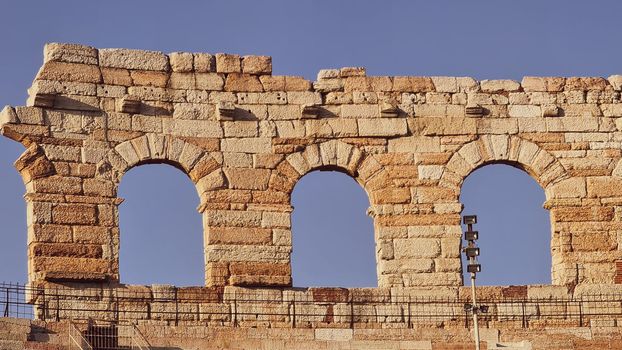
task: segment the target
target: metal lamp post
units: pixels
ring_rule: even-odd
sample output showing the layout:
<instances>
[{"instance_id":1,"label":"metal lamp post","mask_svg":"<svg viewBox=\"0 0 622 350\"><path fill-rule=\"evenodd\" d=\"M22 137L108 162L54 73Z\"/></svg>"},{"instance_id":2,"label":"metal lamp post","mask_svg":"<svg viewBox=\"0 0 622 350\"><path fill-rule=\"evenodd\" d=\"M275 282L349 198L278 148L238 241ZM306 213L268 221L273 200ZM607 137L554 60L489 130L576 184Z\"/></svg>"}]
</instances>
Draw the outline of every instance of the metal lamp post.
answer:
<instances>
[{"instance_id":1,"label":"metal lamp post","mask_svg":"<svg viewBox=\"0 0 622 350\"><path fill-rule=\"evenodd\" d=\"M473 313L474 330L476 350L480 350L480 341L477 315L480 312L480 307L477 305L475 284L476 274L481 271L481 265L477 263L477 257L480 253L480 249L475 244L475 242L479 237L478 231L473 231L473 225L477 223L477 216L473 215L467 215L463 217L463 224L467 224L467 230L465 233L465 240L468 242L466 247L463 250L468 260L467 270L470 274L472 297L472 305L465 305L465 310L469 310ZM484 313L486 308L482 307L481 310Z\"/></svg>"}]
</instances>

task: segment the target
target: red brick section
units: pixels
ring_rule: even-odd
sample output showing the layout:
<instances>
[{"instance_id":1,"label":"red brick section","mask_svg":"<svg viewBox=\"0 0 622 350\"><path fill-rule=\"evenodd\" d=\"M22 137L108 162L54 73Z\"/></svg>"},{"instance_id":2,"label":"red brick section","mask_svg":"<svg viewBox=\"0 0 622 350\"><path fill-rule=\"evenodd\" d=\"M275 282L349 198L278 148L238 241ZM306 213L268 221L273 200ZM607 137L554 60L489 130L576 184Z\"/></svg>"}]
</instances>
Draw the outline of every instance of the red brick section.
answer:
<instances>
[{"instance_id":1,"label":"red brick section","mask_svg":"<svg viewBox=\"0 0 622 350\"><path fill-rule=\"evenodd\" d=\"M622 284L622 260L618 260L615 262L616 270L614 281L615 284Z\"/></svg>"},{"instance_id":2,"label":"red brick section","mask_svg":"<svg viewBox=\"0 0 622 350\"><path fill-rule=\"evenodd\" d=\"M504 298L515 299L526 299L527 297L527 286L508 286L510 287L503 288L502 291L502 295Z\"/></svg>"},{"instance_id":3,"label":"red brick section","mask_svg":"<svg viewBox=\"0 0 622 350\"><path fill-rule=\"evenodd\" d=\"M432 346L432 350L475 350L475 345L474 343L470 344L460 343L433 343ZM483 349L487 349L488 347L486 342L480 342L480 348Z\"/></svg>"}]
</instances>

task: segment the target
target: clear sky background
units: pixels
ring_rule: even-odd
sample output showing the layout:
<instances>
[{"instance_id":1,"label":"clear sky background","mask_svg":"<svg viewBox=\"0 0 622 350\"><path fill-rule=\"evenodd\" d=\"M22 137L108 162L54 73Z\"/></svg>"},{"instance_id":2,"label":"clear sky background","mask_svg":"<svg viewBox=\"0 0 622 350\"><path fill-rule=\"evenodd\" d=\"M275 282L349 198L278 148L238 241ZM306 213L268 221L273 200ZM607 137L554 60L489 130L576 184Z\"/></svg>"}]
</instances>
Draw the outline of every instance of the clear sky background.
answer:
<instances>
[{"instance_id":1,"label":"clear sky background","mask_svg":"<svg viewBox=\"0 0 622 350\"><path fill-rule=\"evenodd\" d=\"M45 42L74 42L100 47L122 47L164 51L219 52L272 55L274 75L300 75L313 80L319 69L347 66L365 66L369 75L427 75L470 76L480 79L520 79L525 75L552 76L606 76L622 73L619 19L622 1L525 0L521 1L363 1L306 0L288 1L50 1L4 0L0 6L3 15L0 24L0 105L25 105L27 90L42 62L42 49ZM168 166L144 166L131 170L122 181L119 196L127 199L121 207L121 270L123 283L197 285L203 284L202 227L196 208L198 198L191 182L180 172ZM365 214L368 204L365 192L351 179L337 173L312 173L301 180L293 194L294 285L372 286L376 285L372 222ZM488 166L471 174L464 184L461 197L466 213L479 214L483 270L477 282L484 284L550 283L550 230L547 211L543 210L544 193L528 175L507 166ZM22 145L0 137L0 281L26 282L26 240L24 187L12 164L23 150Z\"/></svg>"}]
</instances>

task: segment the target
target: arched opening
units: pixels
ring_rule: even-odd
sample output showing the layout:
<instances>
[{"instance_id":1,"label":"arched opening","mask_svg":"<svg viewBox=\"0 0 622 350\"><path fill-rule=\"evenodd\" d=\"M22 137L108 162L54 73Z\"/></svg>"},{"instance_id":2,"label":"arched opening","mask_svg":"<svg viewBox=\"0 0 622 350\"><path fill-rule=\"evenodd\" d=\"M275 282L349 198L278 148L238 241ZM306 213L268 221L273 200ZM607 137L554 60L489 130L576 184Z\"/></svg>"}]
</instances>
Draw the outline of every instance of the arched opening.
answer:
<instances>
[{"instance_id":1,"label":"arched opening","mask_svg":"<svg viewBox=\"0 0 622 350\"><path fill-rule=\"evenodd\" d=\"M292 204L294 208L292 216L292 274L294 286L376 287L377 283L374 235L372 219L366 214L369 205L368 196L361 186L350 176L336 171L314 171L304 176L296 185L292 194Z\"/></svg>"},{"instance_id":2,"label":"arched opening","mask_svg":"<svg viewBox=\"0 0 622 350\"><path fill-rule=\"evenodd\" d=\"M0 219L2 223L0 251L0 270L1 282L26 283L28 279L27 272L27 241L26 208L23 196L25 191L24 184L19 173L12 165L24 150L23 145L7 138L0 137L0 173L0 193L2 194L0 204Z\"/></svg>"},{"instance_id":3,"label":"arched opening","mask_svg":"<svg viewBox=\"0 0 622 350\"><path fill-rule=\"evenodd\" d=\"M478 222L474 229L479 230L479 239L477 243L481 250L481 254L478 259L483 271L477 275L477 285L506 285L551 284L551 237L549 212L542 207L545 200L545 192L536 181L524 171L505 164L491 164L478 169L468 176L462 186L460 200L464 207L463 214L474 214L478 216ZM465 285L469 280L469 274L464 272ZM466 267L466 262L463 254L463 266Z\"/></svg>"},{"instance_id":4,"label":"arched opening","mask_svg":"<svg viewBox=\"0 0 622 350\"><path fill-rule=\"evenodd\" d=\"M204 270L203 233L201 216L196 210L198 203L198 197L193 183L182 173L174 167L162 164L146 164L134 168L124 175L119 188L119 197L125 199L119 209L120 247L119 261L120 267L120 278L123 283L134 284L171 284L179 286L204 285Z\"/></svg>"}]
</instances>

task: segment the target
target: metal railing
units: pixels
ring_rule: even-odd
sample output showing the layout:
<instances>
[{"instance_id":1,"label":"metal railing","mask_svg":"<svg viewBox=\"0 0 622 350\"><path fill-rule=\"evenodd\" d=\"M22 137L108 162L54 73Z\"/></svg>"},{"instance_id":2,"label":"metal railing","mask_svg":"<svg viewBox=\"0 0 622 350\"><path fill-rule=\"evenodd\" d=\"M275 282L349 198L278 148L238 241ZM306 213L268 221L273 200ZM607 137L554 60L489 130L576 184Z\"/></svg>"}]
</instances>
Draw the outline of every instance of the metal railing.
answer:
<instances>
[{"instance_id":1,"label":"metal railing","mask_svg":"<svg viewBox=\"0 0 622 350\"><path fill-rule=\"evenodd\" d=\"M44 320L73 320L77 322L91 319L110 322L129 321L141 324L152 320L172 325L184 324L231 327L267 327L318 328L325 327L358 328L381 328L387 325L398 328L411 328L422 325L472 327L471 313L464 306L470 302L469 298L418 298L385 290L369 290L321 289L312 291L301 289L232 289L228 292L221 288L181 288L157 289L121 287L113 288L70 288L66 287L36 288L12 284L0 284L0 307L6 317L34 318ZM592 319L604 319L615 320L622 318L622 295L585 295L579 298L549 298L545 299L507 298L482 298L479 302L488 307L488 313L480 314L479 318L484 327L500 322L511 322L514 327L527 328L534 323L549 326L589 326ZM145 349L146 343L136 339L136 348Z\"/></svg>"},{"instance_id":2,"label":"metal railing","mask_svg":"<svg viewBox=\"0 0 622 350\"><path fill-rule=\"evenodd\" d=\"M72 321L68 321L68 338L69 342L68 347L69 350L93 350L92 346L89 343L84 337L82 333Z\"/></svg>"},{"instance_id":3,"label":"metal railing","mask_svg":"<svg viewBox=\"0 0 622 350\"><path fill-rule=\"evenodd\" d=\"M149 350L151 349L150 345L136 326L135 324L132 324L132 330L133 332L131 340L131 349L134 350Z\"/></svg>"}]
</instances>

